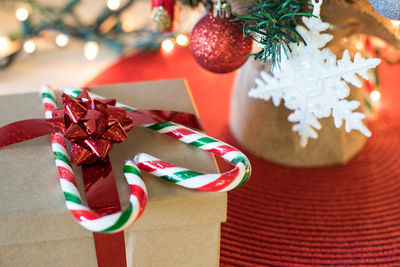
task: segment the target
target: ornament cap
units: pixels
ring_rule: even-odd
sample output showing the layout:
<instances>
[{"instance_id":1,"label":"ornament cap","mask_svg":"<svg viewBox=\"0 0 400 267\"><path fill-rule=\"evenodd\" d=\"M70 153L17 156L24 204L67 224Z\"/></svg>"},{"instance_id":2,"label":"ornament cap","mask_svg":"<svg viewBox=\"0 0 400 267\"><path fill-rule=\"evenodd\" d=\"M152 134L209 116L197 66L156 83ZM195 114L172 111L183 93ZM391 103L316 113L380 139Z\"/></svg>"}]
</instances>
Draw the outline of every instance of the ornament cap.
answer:
<instances>
[{"instance_id":1,"label":"ornament cap","mask_svg":"<svg viewBox=\"0 0 400 267\"><path fill-rule=\"evenodd\" d=\"M231 10L231 6L229 2L225 0L218 0L215 6L213 15L214 17L227 18L231 17L232 13Z\"/></svg>"},{"instance_id":2,"label":"ornament cap","mask_svg":"<svg viewBox=\"0 0 400 267\"><path fill-rule=\"evenodd\" d=\"M163 6L158 6L154 8L153 9L151 15L152 22L154 29L160 32L164 32L169 31L172 27L172 19L170 15L167 11Z\"/></svg>"}]
</instances>

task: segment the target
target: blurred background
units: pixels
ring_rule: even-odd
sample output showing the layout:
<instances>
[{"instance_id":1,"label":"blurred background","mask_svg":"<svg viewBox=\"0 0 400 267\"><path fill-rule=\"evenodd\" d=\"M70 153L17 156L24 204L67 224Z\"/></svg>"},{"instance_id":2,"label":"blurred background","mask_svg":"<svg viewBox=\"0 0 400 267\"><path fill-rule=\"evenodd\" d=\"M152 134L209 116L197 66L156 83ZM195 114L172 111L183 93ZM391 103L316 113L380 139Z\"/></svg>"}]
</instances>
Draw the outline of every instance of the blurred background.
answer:
<instances>
[{"instance_id":1,"label":"blurred background","mask_svg":"<svg viewBox=\"0 0 400 267\"><path fill-rule=\"evenodd\" d=\"M173 49L176 45L187 46L189 32L200 16L206 12L204 8L179 7L175 6L175 16L179 13L179 25L174 25L174 33L154 31L151 16L151 1L145 0L126 1L122 0L92 0L78 1L74 0L56 1L44 0L8 1L0 0L0 94L20 93L39 90L44 84L82 86L92 79L106 67L122 56L138 52L144 50L152 52L162 49L167 52ZM161 46L164 39L168 40Z\"/></svg>"}]
</instances>

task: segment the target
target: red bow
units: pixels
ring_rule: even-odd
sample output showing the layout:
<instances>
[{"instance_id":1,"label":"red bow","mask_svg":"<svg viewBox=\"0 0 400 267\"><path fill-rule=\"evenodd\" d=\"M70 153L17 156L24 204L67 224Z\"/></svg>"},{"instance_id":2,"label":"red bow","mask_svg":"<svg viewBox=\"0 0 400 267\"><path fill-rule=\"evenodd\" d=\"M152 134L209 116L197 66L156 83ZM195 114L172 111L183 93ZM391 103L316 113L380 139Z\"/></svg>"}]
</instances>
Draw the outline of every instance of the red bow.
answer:
<instances>
[{"instance_id":1,"label":"red bow","mask_svg":"<svg viewBox=\"0 0 400 267\"><path fill-rule=\"evenodd\" d=\"M50 124L58 131L63 133L66 138L71 141L71 159L73 164L77 165L81 165L85 163L91 163L99 159L104 159L112 148L113 144L123 142L127 137L127 133L133 126L133 122L132 118L128 117L125 109L116 107L116 99L92 99L86 88L76 99L64 94L62 95L63 109L56 110L53 114L54 118L50 120Z\"/></svg>"}]
</instances>

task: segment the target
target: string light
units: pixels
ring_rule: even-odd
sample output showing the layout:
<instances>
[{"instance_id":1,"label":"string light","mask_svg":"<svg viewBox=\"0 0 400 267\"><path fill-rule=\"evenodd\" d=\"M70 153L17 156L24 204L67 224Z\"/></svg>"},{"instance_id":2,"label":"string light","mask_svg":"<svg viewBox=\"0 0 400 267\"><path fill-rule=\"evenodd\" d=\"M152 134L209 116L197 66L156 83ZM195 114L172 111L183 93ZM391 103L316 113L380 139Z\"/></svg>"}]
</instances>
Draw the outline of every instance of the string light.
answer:
<instances>
[{"instance_id":1,"label":"string light","mask_svg":"<svg viewBox=\"0 0 400 267\"><path fill-rule=\"evenodd\" d=\"M36 49L36 44L31 40L27 41L26 41L23 46L24 51L27 53L33 53Z\"/></svg>"},{"instance_id":2,"label":"string light","mask_svg":"<svg viewBox=\"0 0 400 267\"><path fill-rule=\"evenodd\" d=\"M10 41L7 37L3 36L0 36L0 54L4 54L10 50Z\"/></svg>"},{"instance_id":3,"label":"string light","mask_svg":"<svg viewBox=\"0 0 400 267\"><path fill-rule=\"evenodd\" d=\"M187 35L183 34L178 34L176 37L176 43L181 46L187 46L189 43L189 39Z\"/></svg>"},{"instance_id":4,"label":"string light","mask_svg":"<svg viewBox=\"0 0 400 267\"><path fill-rule=\"evenodd\" d=\"M16 10L16 18L20 21L22 22L23 21L27 20L29 16L29 12L26 8L22 7L21 7Z\"/></svg>"},{"instance_id":5,"label":"string light","mask_svg":"<svg viewBox=\"0 0 400 267\"><path fill-rule=\"evenodd\" d=\"M85 57L89 60L93 60L97 57L99 50L99 46L97 42L93 41L88 41L90 42L85 43L84 48L84 53Z\"/></svg>"},{"instance_id":6,"label":"string light","mask_svg":"<svg viewBox=\"0 0 400 267\"><path fill-rule=\"evenodd\" d=\"M108 0L107 2L107 6L110 10L114 10L113 11L118 9L120 6L120 0Z\"/></svg>"},{"instance_id":7,"label":"string light","mask_svg":"<svg viewBox=\"0 0 400 267\"><path fill-rule=\"evenodd\" d=\"M169 38L167 39L166 39L162 42L161 47L163 51L168 53L173 51L174 47L175 47L175 43L174 43L173 39Z\"/></svg>"},{"instance_id":8,"label":"string light","mask_svg":"<svg viewBox=\"0 0 400 267\"><path fill-rule=\"evenodd\" d=\"M66 35L61 33L57 35L55 40L56 44L60 47L64 47L68 44L69 40L69 37Z\"/></svg>"},{"instance_id":9,"label":"string light","mask_svg":"<svg viewBox=\"0 0 400 267\"><path fill-rule=\"evenodd\" d=\"M374 90L370 93L370 97L373 102L377 102L379 101L381 97L381 93L379 91L375 90Z\"/></svg>"}]
</instances>

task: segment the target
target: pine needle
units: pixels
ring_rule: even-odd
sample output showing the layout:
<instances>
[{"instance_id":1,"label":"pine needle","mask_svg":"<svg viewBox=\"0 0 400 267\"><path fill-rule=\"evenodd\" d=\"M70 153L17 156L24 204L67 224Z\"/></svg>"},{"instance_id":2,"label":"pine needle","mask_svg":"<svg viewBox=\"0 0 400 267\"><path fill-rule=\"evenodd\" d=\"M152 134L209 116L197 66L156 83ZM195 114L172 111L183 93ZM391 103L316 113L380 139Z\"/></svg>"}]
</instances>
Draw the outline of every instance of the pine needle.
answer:
<instances>
[{"instance_id":1,"label":"pine needle","mask_svg":"<svg viewBox=\"0 0 400 267\"><path fill-rule=\"evenodd\" d=\"M260 44L261 50L249 56L255 56L255 59L260 60L264 62L271 61L273 67L280 64L282 50L285 54L290 51L288 44L293 43L298 44L305 41L300 34L295 30L301 16L312 16L311 12L312 6L308 0L255 0L254 4L245 8L247 12L243 14L234 14L235 19L232 21L241 22L243 29L245 35L249 36Z\"/></svg>"}]
</instances>

